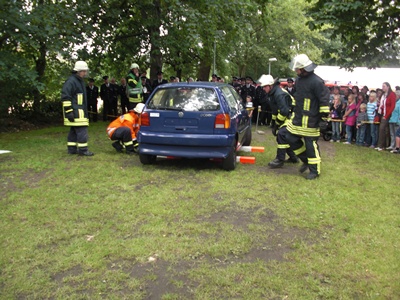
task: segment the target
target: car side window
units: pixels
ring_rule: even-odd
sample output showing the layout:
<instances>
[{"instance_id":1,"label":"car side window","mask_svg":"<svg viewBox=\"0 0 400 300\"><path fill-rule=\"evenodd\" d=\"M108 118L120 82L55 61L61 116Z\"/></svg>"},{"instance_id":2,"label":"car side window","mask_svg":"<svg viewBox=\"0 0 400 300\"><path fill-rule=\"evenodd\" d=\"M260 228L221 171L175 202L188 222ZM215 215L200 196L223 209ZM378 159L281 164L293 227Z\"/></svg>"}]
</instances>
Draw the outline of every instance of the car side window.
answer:
<instances>
[{"instance_id":1,"label":"car side window","mask_svg":"<svg viewBox=\"0 0 400 300\"><path fill-rule=\"evenodd\" d=\"M229 106L232 110L236 110L238 109L238 105L239 101L236 97L235 94L237 92L233 93L229 88L230 87L224 86L226 87L222 87L222 91Z\"/></svg>"}]
</instances>

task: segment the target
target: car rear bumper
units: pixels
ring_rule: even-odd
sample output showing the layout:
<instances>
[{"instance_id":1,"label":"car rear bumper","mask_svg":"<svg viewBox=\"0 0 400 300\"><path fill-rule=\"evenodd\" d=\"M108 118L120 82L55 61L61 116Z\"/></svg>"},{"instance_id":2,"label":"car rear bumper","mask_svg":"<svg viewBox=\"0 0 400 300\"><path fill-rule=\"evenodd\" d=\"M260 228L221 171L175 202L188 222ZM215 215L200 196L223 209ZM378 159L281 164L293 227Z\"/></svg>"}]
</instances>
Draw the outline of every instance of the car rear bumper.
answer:
<instances>
[{"instance_id":1,"label":"car rear bumper","mask_svg":"<svg viewBox=\"0 0 400 300\"><path fill-rule=\"evenodd\" d=\"M139 153L141 154L161 156L184 157L187 158L226 158L230 151L232 147L201 147L179 146L168 146L164 145L144 144L139 144Z\"/></svg>"},{"instance_id":2,"label":"car rear bumper","mask_svg":"<svg viewBox=\"0 0 400 300\"><path fill-rule=\"evenodd\" d=\"M193 158L225 158L231 150L235 137L232 135L219 135L187 134L163 134L157 133L155 134L147 132L139 132L138 138L139 146L139 154L170 156Z\"/></svg>"}]
</instances>

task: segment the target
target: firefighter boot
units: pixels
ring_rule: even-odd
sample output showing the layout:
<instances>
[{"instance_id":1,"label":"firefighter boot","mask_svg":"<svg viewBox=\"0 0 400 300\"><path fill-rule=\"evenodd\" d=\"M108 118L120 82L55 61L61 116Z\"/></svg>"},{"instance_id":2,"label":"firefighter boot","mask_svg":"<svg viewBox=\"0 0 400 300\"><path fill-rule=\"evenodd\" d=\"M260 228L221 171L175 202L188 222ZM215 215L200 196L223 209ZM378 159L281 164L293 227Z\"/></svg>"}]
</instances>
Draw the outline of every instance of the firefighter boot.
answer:
<instances>
[{"instance_id":1,"label":"firefighter boot","mask_svg":"<svg viewBox=\"0 0 400 300\"><path fill-rule=\"evenodd\" d=\"M313 180L317 178L318 177L320 176L316 173L312 172L310 172L306 177L307 180Z\"/></svg>"},{"instance_id":2,"label":"firefighter boot","mask_svg":"<svg viewBox=\"0 0 400 300\"><path fill-rule=\"evenodd\" d=\"M297 163L299 162L299 158L298 160L297 156L292 156L294 157L291 157L284 161L287 163Z\"/></svg>"},{"instance_id":3,"label":"firefighter boot","mask_svg":"<svg viewBox=\"0 0 400 300\"><path fill-rule=\"evenodd\" d=\"M112 143L112 145L116 150L118 153L122 153L122 150L123 148L119 141L115 141L117 142Z\"/></svg>"},{"instance_id":4,"label":"firefighter boot","mask_svg":"<svg viewBox=\"0 0 400 300\"><path fill-rule=\"evenodd\" d=\"M284 165L284 161L280 160L276 158L277 159L275 159L272 161L268 163L268 166L273 169L276 168L280 168Z\"/></svg>"},{"instance_id":5,"label":"firefighter boot","mask_svg":"<svg viewBox=\"0 0 400 300\"><path fill-rule=\"evenodd\" d=\"M132 145L128 145L130 146L126 146L126 154L131 155L135 154L134 146Z\"/></svg>"},{"instance_id":6,"label":"firefighter boot","mask_svg":"<svg viewBox=\"0 0 400 300\"><path fill-rule=\"evenodd\" d=\"M311 164L309 165L310 173L307 175L306 179L309 180L313 180L317 178L319 176L317 166L316 164Z\"/></svg>"},{"instance_id":7,"label":"firefighter boot","mask_svg":"<svg viewBox=\"0 0 400 300\"><path fill-rule=\"evenodd\" d=\"M94 154L95 153L88 151L90 150L85 149L87 150L79 150L78 153L79 156L93 156Z\"/></svg>"},{"instance_id":8,"label":"firefighter boot","mask_svg":"<svg viewBox=\"0 0 400 300\"><path fill-rule=\"evenodd\" d=\"M308 164L304 163L303 164L300 168L299 171L300 173L304 173L309 167Z\"/></svg>"}]
</instances>

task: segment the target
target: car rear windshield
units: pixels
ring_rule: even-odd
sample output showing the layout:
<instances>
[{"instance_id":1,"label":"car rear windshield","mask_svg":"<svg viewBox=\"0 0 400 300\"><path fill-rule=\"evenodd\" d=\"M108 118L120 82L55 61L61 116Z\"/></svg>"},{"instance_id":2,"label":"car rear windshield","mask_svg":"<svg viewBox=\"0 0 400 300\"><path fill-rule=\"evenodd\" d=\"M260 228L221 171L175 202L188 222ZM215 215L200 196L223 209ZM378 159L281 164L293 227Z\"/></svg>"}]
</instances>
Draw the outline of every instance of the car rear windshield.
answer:
<instances>
[{"instance_id":1,"label":"car rear windshield","mask_svg":"<svg viewBox=\"0 0 400 300\"><path fill-rule=\"evenodd\" d=\"M155 93L150 101L147 106L150 109L181 110L188 111L215 111L220 109L220 104L219 104L216 92L211 88L189 87L177 87L175 88L170 88L160 89Z\"/></svg>"}]
</instances>

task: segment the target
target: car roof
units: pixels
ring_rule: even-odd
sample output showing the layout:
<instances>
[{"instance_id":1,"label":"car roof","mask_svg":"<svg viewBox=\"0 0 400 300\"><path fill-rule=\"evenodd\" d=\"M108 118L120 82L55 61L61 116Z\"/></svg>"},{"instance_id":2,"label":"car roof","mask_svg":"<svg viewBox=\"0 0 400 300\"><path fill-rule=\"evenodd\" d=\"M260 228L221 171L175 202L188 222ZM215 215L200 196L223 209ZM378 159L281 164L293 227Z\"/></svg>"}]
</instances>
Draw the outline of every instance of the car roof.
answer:
<instances>
[{"instance_id":1,"label":"car roof","mask_svg":"<svg viewBox=\"0 0 400 300\"><path fill-rule=\"evenodd\" d=\"M208 88L221 87L225 86L229 86L229 83L212 82L202 81L197 81L195 82L181 82L169 83L163 84L162 86L158 86L161 88L182 87L188 88L186 87Z\"/></svg>"}]
</instances>

